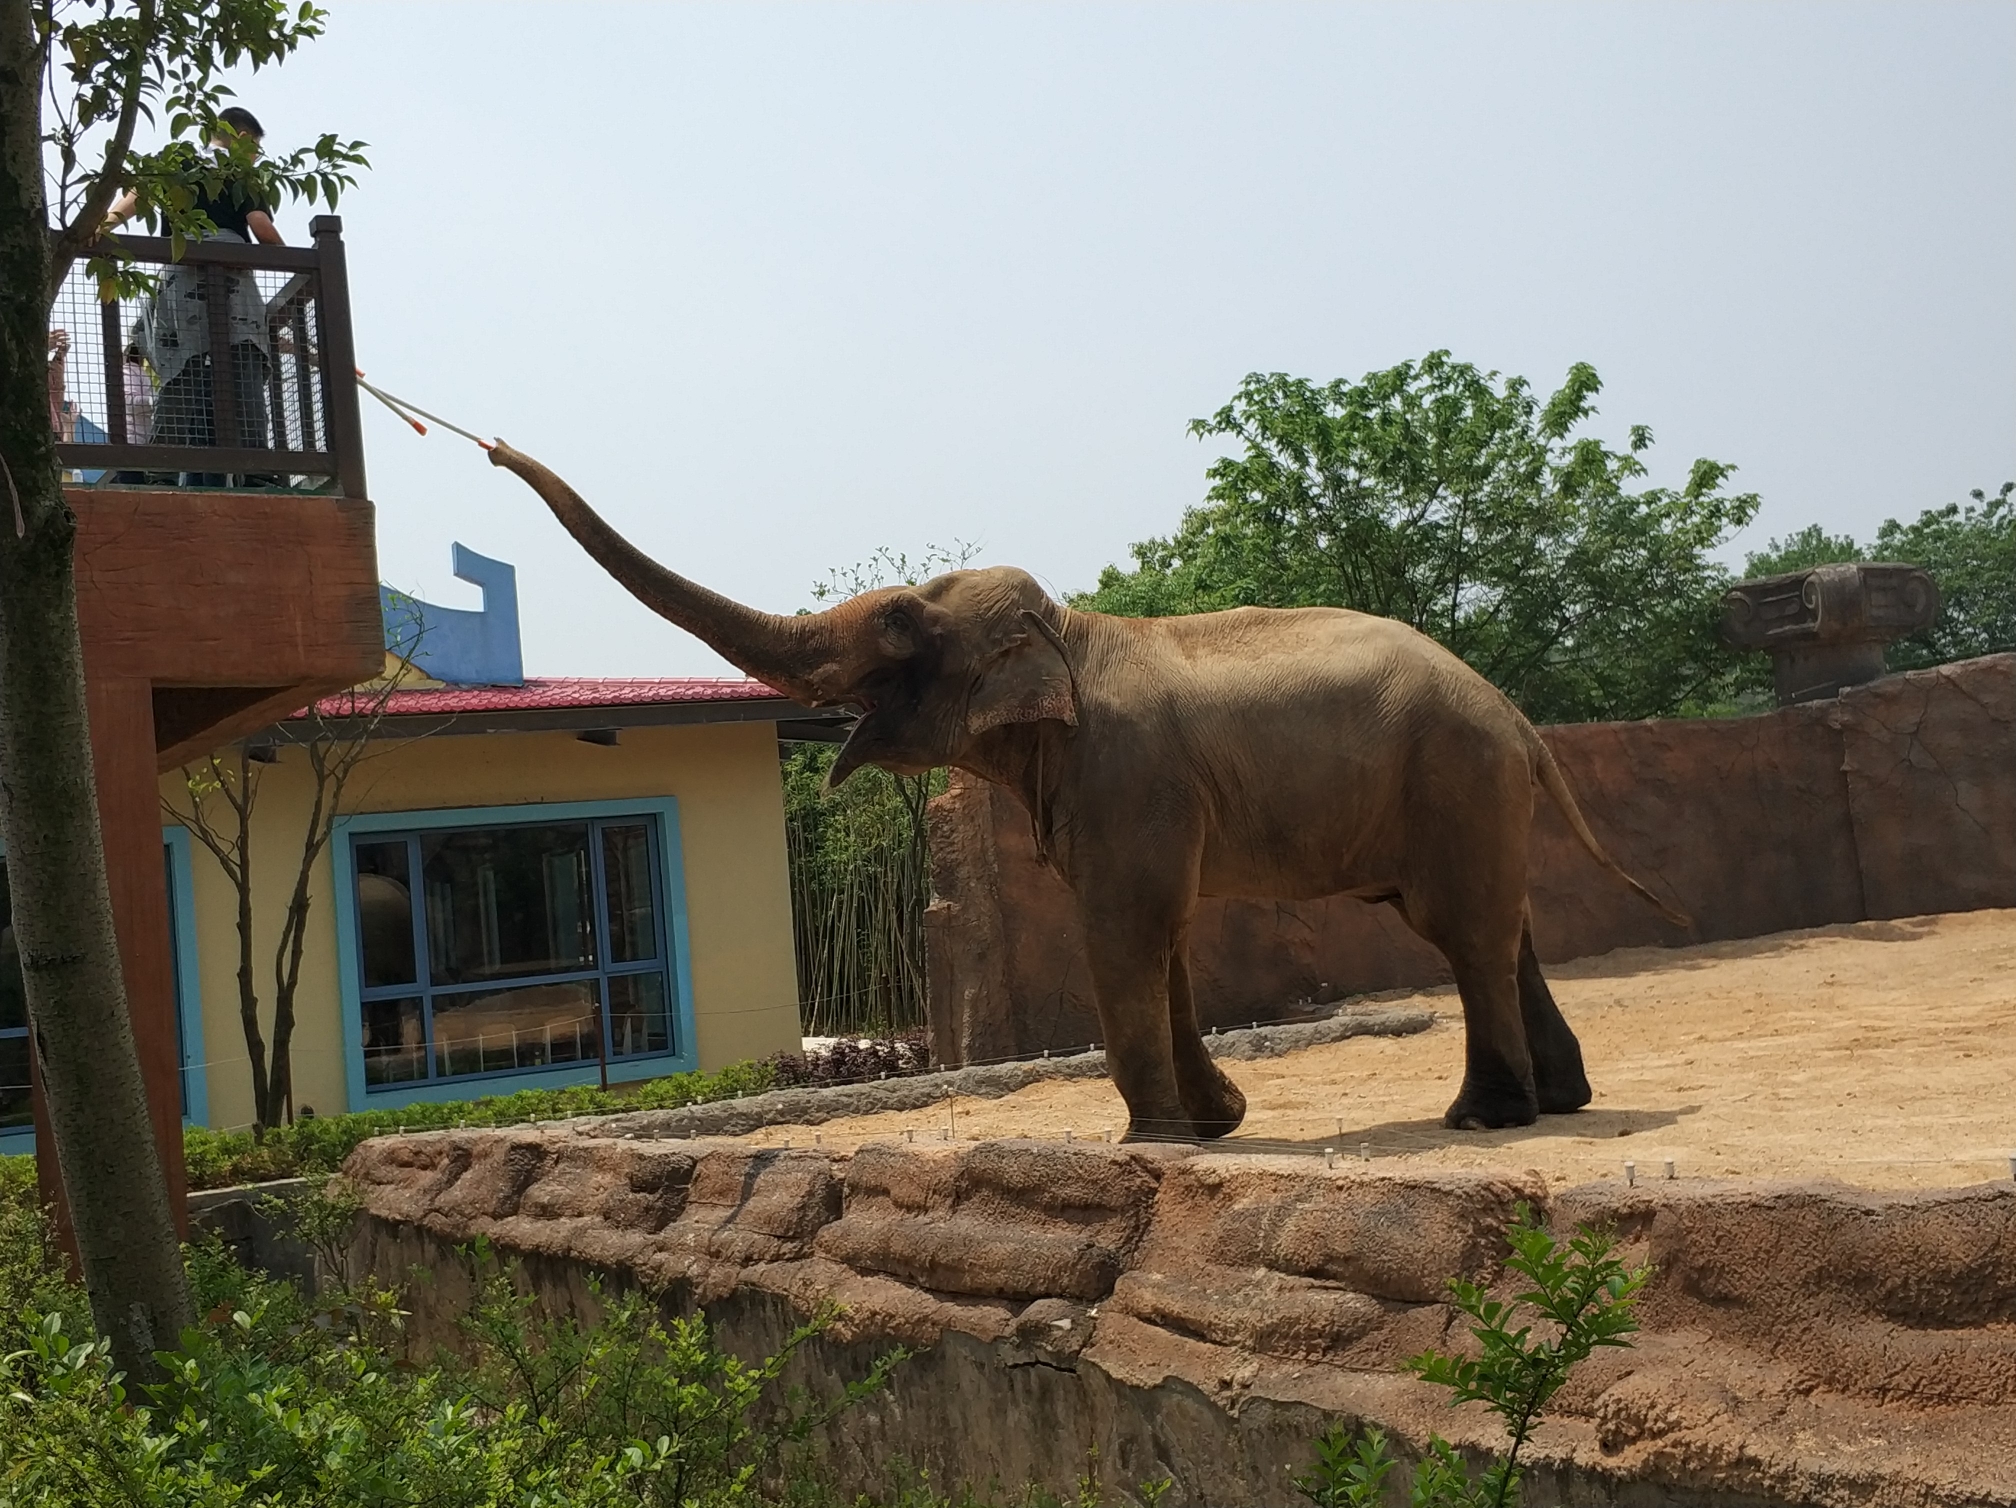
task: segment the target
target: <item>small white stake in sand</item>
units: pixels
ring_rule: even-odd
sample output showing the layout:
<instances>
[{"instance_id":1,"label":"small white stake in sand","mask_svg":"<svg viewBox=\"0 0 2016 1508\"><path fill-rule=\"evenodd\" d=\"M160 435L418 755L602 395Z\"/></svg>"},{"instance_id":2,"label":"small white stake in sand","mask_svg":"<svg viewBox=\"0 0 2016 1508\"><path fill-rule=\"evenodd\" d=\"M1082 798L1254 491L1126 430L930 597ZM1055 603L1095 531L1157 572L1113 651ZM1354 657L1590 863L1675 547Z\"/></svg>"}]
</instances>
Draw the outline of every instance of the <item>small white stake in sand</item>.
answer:
<instances>
[{"instance_id":1,"label":"small white stake in sand","mask_svg":"<svg viewBox=\"0 0 2016 1508\"><path fill-rule=\"evenodd\" d=\"M1343 1118L1338 1116L1335 1120L1337 1134L1341 1137L1343 1134Z\"/></svg>"},{"instance_id":2,"label":"small white stake in sand","mask_svg":"<svg viewBox=\"0 0 2016 1508\"><path fill-rule=\"evenodd\" d=\"M1671 1181L1676 1179L1676 1163L1674 1159L1668 1157L1664 1162L1664 1176L1666 1180Z\"/></svg>"},{"instance_id":3,"label":"small white stake in sand","mask_svg":"<svg viewBox=\"0 0 2016 1508\"><path fill-rule=\"evenodd\" d=\"M1636 1173L1636 1167L1635 1162L1627 1161L1624 1164L1624 1173L1627 1186L1635 1187Z\"/></svg>"},{"instance_id":4,"label":"small white stake in sand","mask_svg":"<svg viewBox=\"0 0 2016 1508\"><path fill-rule=\"evenodd\" d=\"M1368 1162L1371 1160L1371 1144L1363 1141L1360 1145L1360 1151L1361 1161Z\"/></svg>"},{"instance_id":5,"label":"small white stake in sand","mask_svg":"<svg viewBox=\"0 0 2016 1508\"><path fill-rule=\"evenodd\" d=\"M2012 1153L2009 1158L2010 1170L2012 1181L2016 1181L2016 1153Z\"/></svg>"},{"instance_id":6,"label":"small white stake in sand","mask_svg":"<svg viewBox=\"0 0 2016 1508\"><path fill-rule=\"evenodd\" d=\"M1333 1147L1325 1147L1324 1152L1326 1164L1326 1168L1334 1168L1336 1161L1336 1149Z\"/></svg>"},{"instance_id":7,"label":"small white stake in sand","mask_svg":"<svg viewBox=\"0 0 2016 1508\"><path fill-rule=\"evenodd\" d=\"M915 1135L915 1130L906 1128L905 1134L907 1143L914 1143Z\"/></svg>"},{"instance_id":8,"label":"small white stake in sand","mask_svg":"<svg viewBox=\"0 0 2016 1508\"><path fill-rule=\"evenodd\" d=\"M815 1149L823 1148L823 1133L815 1133L814 1140Z\"/></svg>"},{"instance_id":9,"label":"small white stake in sand","mask_svg":"<svg viewBox=\"0 0 2016 1508\"><path fill-rule=\"evenodd\" d=\"M1072 1129L1066 1128L1064 1134L1064 1140L1066 1144L1071 1144L1074 1140L1074 1134Z\"/></svg>"},{"instance_id":10,"label":"small white stake in sand","mask_svg":"<svg viewBox=\"0 0 2016 1508\"><path fill-rule=\"evenodd\" d=\"M956 1122L955 1097L948 1092L947 1099L948 1121L946 1137L948 1141L956 1137Z\"/></svg>"},{"instance_id":11,"label":"small white stake in sand","mask_svg":"<svg viewBox=\"0 0 2016 1508\"><path fill-rule=\"evenodd\" d=\"M791 1142L789 1138L785 1138L782 1143L782 1150L789 1150L791 1146Z\"/></svg>"}]
</instances>

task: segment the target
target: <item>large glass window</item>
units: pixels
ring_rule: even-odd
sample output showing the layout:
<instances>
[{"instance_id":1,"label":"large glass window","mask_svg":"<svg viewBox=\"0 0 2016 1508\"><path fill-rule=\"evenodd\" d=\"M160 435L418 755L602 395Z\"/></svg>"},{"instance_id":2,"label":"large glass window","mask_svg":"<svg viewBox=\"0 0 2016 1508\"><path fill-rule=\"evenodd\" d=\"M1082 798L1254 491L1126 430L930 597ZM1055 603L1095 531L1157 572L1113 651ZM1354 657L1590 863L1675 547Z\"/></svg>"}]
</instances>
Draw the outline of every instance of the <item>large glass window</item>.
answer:
<instances>
[{"instance_id":1,"label":"large glass window","mask_svg":"<svg viewBox=\"0 0 2016 1508\"><path fill-rule=\"evenodd\" d=\"M376 1088L673 1052L674 1048L655 823L646 817L363 835L352 837L366 1088Z\"/></svg>"}]
</instances>

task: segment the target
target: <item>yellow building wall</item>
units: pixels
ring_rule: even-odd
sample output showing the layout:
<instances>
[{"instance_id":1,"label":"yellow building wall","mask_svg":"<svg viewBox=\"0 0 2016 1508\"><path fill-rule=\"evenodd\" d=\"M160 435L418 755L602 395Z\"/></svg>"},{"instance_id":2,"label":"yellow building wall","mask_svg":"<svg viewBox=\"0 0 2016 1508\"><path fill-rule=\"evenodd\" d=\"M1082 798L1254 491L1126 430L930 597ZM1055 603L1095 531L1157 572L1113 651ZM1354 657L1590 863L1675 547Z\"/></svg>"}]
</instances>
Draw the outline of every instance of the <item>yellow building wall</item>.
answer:
<instances>
[{"instance_id":1,"label":"yellow building wall","mask_svg":"<svg viewBox=\"0 0 2016 1508\"><path fill-rule=\"evenodd\" d=\"M774 724L726 723L623 730L615 747L586 744L567 732L452 735L378 743L353 776L341 807L345 814L666 797L678 799L684 873L695 1040L703 1070L799 1047L800 1031L780 773ZM193 889L210 1125L247 1126L254 1119L249 1060L238 1009L236 892L199 841L192 844ZM316 860L292 1051L296 1106L329 1115L347 1108L330 854ZM262 767L253 827L255 974L261 1001L261 1032L271 1048L274 944L299 862L312 785L302 751L282 749L278 763ZM163 798L186 810L185 780L178 771L163 776ZM472 1081L470 1094L510 1092L510 1079ZM230 816L213 797L217 821Z\"/></svg>"}]
</instances>

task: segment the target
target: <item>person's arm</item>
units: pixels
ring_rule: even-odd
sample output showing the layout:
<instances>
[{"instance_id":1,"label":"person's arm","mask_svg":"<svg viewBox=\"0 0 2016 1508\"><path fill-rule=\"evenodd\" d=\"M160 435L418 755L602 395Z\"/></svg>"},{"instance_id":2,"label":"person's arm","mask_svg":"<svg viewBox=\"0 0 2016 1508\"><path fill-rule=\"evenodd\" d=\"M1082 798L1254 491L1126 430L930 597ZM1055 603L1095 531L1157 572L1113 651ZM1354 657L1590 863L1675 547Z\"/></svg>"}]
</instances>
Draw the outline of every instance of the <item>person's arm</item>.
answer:
<instances>
[{"instance_id":1,"label":"person's arm","mask_svg":"<svg viewBox=\"0 0 2016 1508\"><path fill-rule=\"evenodd\" d=\"M280 245L285 244L270 216L265 210L253 209L247 213L246 222L256 241L269 245Z\"/></svg>"},{"instance_id":2,"label":"person's arm","mask_svg":"<svg viewBox=\"0 0 2016 1508\"><path fill-rule=\"evenodd\" d=\"M116 229L132 216L137 206L137 197L134 191L128 190L118 196L108 211L102 227L102 232L108 232Z\"/></svg>"},{"instance_id":3,"label":"person's arm","mask_svg":"<svg viewBox=\"0 0 2016 1508\"><path fill-rule=\"evenodd\" d=\"M70 336L66 328L49 331L48 342L49 357L47 376L47 387L52 431L64 442L70 441L70 406L67 400L67 355L70 348Z\"/></svg>"}]
</instances>

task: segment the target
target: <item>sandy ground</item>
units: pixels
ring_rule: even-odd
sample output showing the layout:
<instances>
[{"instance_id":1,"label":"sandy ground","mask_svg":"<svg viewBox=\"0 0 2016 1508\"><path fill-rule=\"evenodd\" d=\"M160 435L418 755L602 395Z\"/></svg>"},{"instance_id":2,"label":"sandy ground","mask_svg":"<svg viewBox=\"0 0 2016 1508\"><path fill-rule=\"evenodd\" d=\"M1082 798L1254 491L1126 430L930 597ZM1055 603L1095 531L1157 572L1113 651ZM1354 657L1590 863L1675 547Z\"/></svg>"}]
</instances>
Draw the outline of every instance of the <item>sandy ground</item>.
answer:
<instances>
[{"instance_id":1,"label":"sandy ground","mask_svg":"<svg viewBox=\"0 0 2016 1508\"><path fill-rule=\"evenodd\" d=\"M1439 1121L1461 1075L1461 1008L1450 989L1411 996L1439 1012L1437 1026L1415 1037L1356 1039L1228 1068L1249 1099L1245 1126L1216 1147L1229 1151L1304 1151L1400 1160L1407 1166L1536 1169L1558 1184L1621 1177L1629 1159L1640 1181L1660 1179L1670 1158L1678 1178L1732 1176L1834 1177L1868 1187L1943 1186L2009 1179L2016 1146L2016 911L1998 910L1846 925L1676 950L1629 949L1548 969L1558 1002L1581 1039L1596 1099L1580 1114L1542 1117L1537 1126L1489 1133L1448 1133ZM937 1140L951 1125L959 1139L1117 1137L1125 1111L1108 1082L1043 1083L1004 1099L765 1130L744 1141L849 1148L869 1140Z\"/></svg>"}]
</instances>

